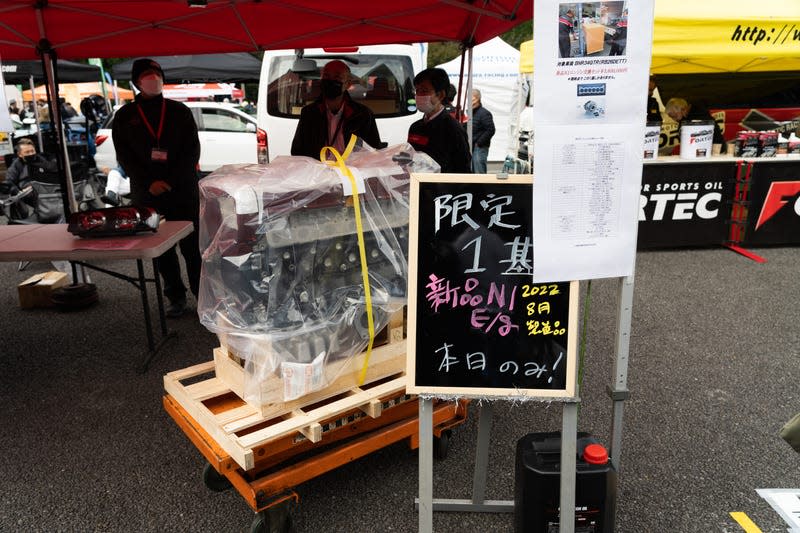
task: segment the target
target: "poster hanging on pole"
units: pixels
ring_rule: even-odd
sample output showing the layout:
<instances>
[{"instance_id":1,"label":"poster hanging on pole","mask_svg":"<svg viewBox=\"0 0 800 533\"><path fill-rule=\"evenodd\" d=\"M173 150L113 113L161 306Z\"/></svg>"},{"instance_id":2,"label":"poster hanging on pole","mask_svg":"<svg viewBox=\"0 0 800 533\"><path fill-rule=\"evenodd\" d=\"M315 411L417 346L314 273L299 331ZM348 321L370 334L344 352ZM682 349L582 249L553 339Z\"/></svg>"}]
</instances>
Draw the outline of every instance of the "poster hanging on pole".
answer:
<instances>
[{"instance_id":1,"label":"poster hanging on pole","mask_svg":"<svg viewBox=\"0 0 800 533\"><path fill-rule=\"evenodd\" d=\"M563 2L556 0L536 0L533 33L538 37L534 53L534 122L535 126L533 206L535 255L534 281L631 276L635 259L639 194L641 181L648 81L652 40L653 0L586 2Z\"/></svg>"},{"instance_id":2,"label":"poster hanging on pole","mask_svg":"<svg viewBox=\"0 0 800 533\"><path fill-rule=\"evenodd\" d=\"M523 399L529 398L570 399L576 396L576 356L578 283L534 283L532 277L531 176L513 176L501 181L493 176L422 175L412 174L410 206L407 392L441 398L464 397Z\"/></svg>"}]
</instances>

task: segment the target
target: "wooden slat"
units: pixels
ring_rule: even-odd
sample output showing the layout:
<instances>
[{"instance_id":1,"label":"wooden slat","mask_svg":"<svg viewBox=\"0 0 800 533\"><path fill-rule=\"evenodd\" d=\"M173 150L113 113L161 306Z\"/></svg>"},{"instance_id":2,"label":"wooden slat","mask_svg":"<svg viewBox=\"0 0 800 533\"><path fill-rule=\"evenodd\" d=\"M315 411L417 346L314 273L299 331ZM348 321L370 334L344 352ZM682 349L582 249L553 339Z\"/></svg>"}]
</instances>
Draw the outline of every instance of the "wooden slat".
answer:
<instances>
[{"instance_id":1,"label":"wooden slat","mask_svg":"<svg viewBox=\"0 0 800 533\"><path fill-rule=\"evenodd\" d=\"M186 392L193 400L201 402L205 400L219 396L226 393L230 392L230 389L225 382L215 377L207 380L189 385L184 387Z\"/></svg>"},{"instance_id":2,"label":"wooden slat","mask_svg":"<svg viewBox=\"0 0 800 533\"><path fill-rule=\"evenodd\" d=\"M228 453L235 462L247 470L253 469L255 463L252 449L242 446L235 437L227 434L216 424L215 415L201 402L196 400L186 393L186 389L174 375L180 374L178 372L165 375L164 380L165 390L187 411L194 420L198 422L209 435L214 438L218 445Z\"/></svg>"},{"instance_id":3,"label":"wooden slat","mask_svg":"<svg viewBox=\"0 0 800 533\"><path fill-rule=\"evenodd\" d=\"M343 412L358 408L363 405L369 403L372 399L379 398L403 390L406 386L406 378L403 376L377 386L365 391L335 401L304 413L304 415L291 418L241 437L239 441L241 445L247 448L252 448L258 445L306 426L316 421L321 421Z\"/></svg>"}]
</instances>

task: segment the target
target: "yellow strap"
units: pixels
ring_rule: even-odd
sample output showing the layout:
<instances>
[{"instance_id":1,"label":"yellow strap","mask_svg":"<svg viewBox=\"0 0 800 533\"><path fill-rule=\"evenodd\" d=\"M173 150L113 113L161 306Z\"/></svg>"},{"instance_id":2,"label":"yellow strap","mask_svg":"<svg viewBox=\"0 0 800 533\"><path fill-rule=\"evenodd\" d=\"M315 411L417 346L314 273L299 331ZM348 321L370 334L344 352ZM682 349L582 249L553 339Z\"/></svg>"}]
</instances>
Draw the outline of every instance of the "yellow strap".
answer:
<instances>
[{"instance_id":1,"label":"yellow strap","mask_svg":"<svg viewBox=\"0 0 800 533\"><path fill-rule=\"evenodd\" d=\"M358 386L362 385L365 379L375 335L374 328L373 315L366 254L360 210L359 194L357 185L354 176L345 163L353 149L357 139L353 134L344 152L341 156L335 148L328 146L322 148L320 154L320 161L332 166L337 166L350 181L353 195L353 203L359 247L363 283L364 285L369 337L365 361L359 375ZM336 161L327 161L328 151L334 157Z\"/></svg>"}]
</instances>

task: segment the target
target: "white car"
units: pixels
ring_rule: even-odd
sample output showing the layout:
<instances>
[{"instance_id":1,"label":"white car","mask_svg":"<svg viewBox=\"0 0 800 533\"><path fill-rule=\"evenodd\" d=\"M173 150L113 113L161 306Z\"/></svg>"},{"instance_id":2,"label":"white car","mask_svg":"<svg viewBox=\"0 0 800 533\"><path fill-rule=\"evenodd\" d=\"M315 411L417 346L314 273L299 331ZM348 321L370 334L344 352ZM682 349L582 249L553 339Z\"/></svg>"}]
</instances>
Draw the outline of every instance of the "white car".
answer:
<instances>
[{"instance_id":1,"label":"white car","mask_svg":"<svg viewBox=\"0 0 800 533\"><path fill-rule=\"evenodd\" d=\"M225 164L246 163L257 163L256 118L232 107L232 106L214 102L190 102L185 103L191 110L198 128L201 151L199 164L201 172L208 173ZM113 168L117 166L116 155L112 137L113 114L95 135L96 152L95 159L98 170L106 167Z\"/></svg>"}]
</instances>

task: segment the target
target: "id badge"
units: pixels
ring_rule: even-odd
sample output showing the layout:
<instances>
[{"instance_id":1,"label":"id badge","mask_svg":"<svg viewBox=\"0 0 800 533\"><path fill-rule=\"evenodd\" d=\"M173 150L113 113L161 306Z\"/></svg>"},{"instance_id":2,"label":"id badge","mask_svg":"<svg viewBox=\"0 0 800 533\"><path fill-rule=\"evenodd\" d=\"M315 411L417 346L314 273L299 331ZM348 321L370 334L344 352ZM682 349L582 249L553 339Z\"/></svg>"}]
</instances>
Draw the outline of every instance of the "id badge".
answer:
<instances>
[{"instance_id":1,"label":"id badge","mask_svg":"<svg viewBox=\"0 0 800 533\"><path fill-rule=\"evenodd\" d=\"M166 162L168 157L168 153L165 149L153 148L151 152L151 161Z\"/></svg>"}]
</instances>

